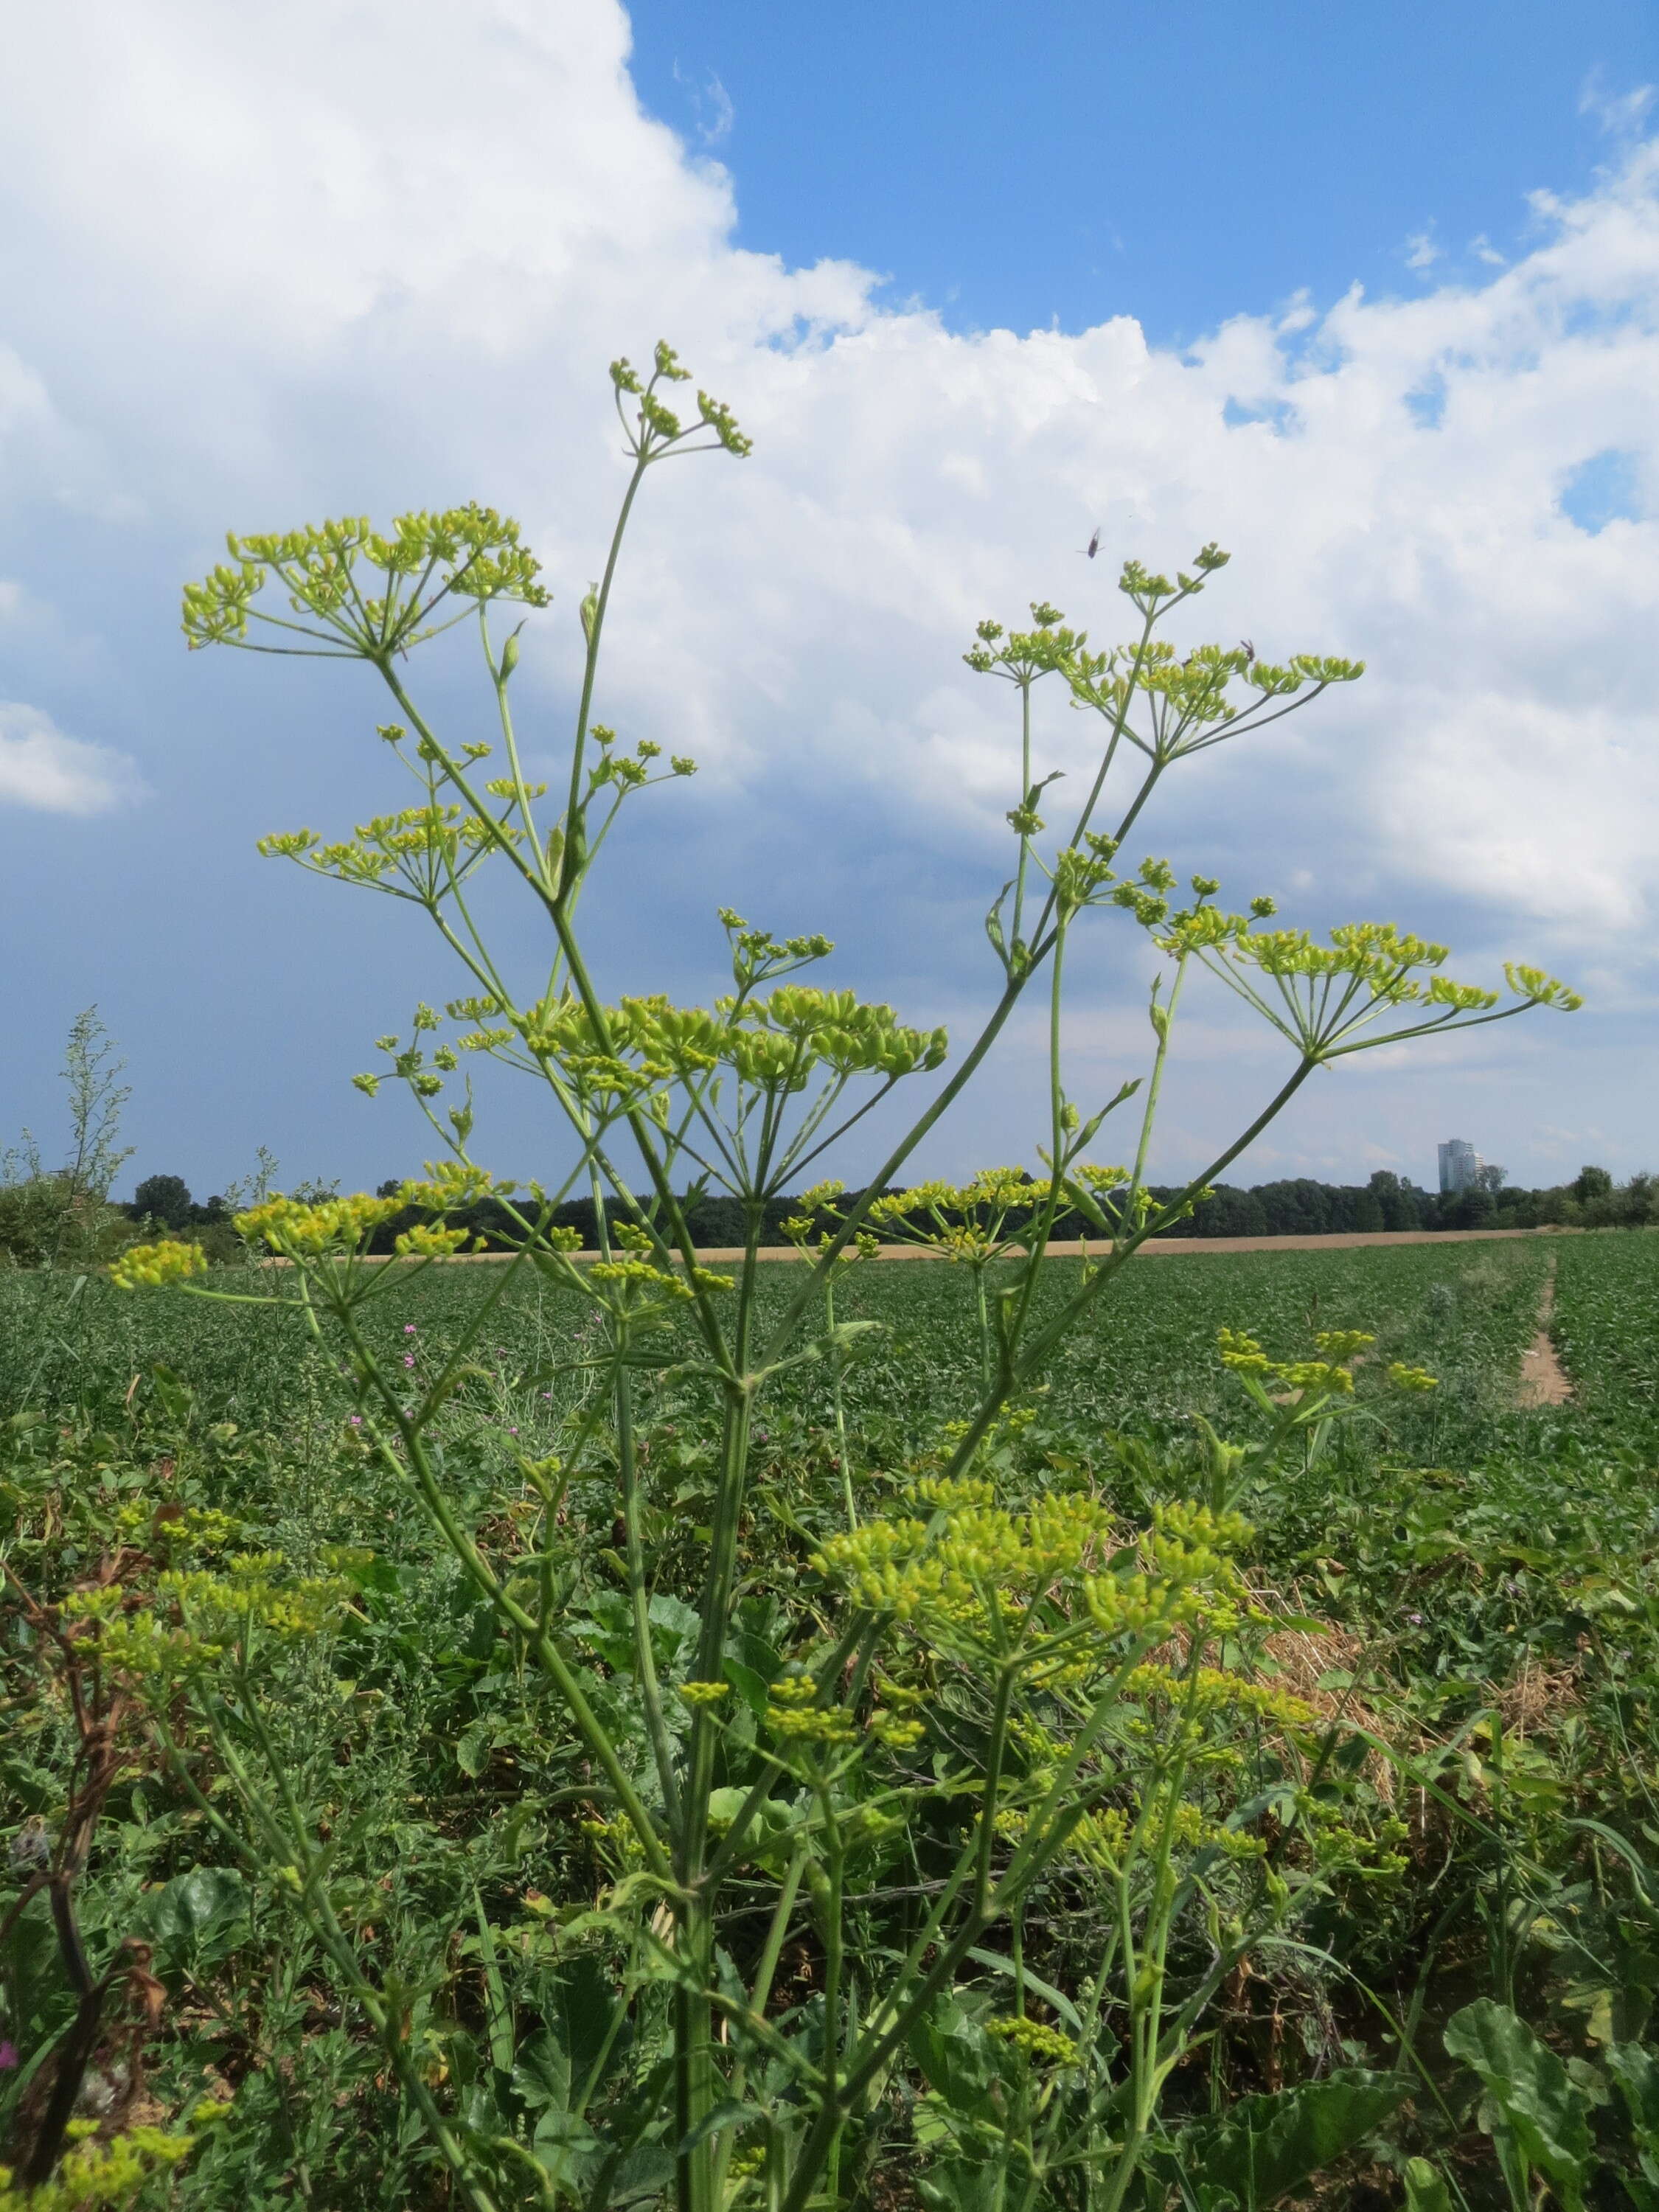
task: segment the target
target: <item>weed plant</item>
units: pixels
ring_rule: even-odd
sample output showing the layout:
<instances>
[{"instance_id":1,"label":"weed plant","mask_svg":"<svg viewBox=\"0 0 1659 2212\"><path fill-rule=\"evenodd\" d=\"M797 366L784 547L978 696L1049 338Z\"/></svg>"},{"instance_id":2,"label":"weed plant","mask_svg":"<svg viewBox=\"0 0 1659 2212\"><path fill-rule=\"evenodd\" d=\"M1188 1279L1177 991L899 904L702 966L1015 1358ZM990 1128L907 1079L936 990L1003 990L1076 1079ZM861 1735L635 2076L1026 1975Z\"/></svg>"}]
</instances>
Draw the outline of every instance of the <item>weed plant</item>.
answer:
<instances>
[{"instance_id":1,"label":"weed plant","mask_svg":"<svg viewBox=\"0 0 1659 2212\"><path fill-rule=\"evenodd\" d=\"M1121 850L1172 769L1358 678L1357 663L1168 644L1161 629L1225 564L1212 546L1172 580L1127 562L1128 641L1101 651L1041 603L1024 629L981 623L967 663L1008 688L1018 731L1009 876L986 916L994 997L967 1048L803 976L833 950L722 915L733 983L711 1008L604 995L579 905L625 804L693 768L598 721L603 632L631 511L659 461L748 443L707 394L689 422L668 405L686 373L662 346L649 377L612 365L629 475L602 577L580 604L585 678L556 805L526 774L510 700L521 631L499 621L549 599L515 525L477 507L246 538L185 601L189 641L360 662L392 696L381 738L416 795L340 841L285 833L266 850L422 910L459 967L463 995L416 1012L360 1088L402 1087L428 1121L435 1159L392 1197L272 1196L238 1217L251 1264L227 1273L176 1239L143 1246L39 1312L9 1431L8 1787L15 1802L7 2105L15 2192L173 2188L200 2205L252 2203L823 2208L918 2197L931 2208L1255 2207L1356 2156L1390 2159L1412 2202L1580 2200L1607 2159L1637 2187L1659 2140L1647 2025L1650 1887L1638 1838L1652 1764L1637 1576L1568 1593L1518 1528L1527 1479L1463 1528L1430 1455L1504 1428L1499 1376L1537 1309L1532 1252L1433 1273L1434 1255L1384 1254L1370 1276L1137 1259L1322 1069L1356 1052L1577 1001L1538 970L1510 968L1508 997L1444 978L1444 949L1372 922L1314 939ZM963 1271L859 1265L875 1205L821 1184L798 1225L805 1263L759 1262L763 1210L899 1085L938 1081L866 1188L890 1188L1030 992L1047 1005L1048 1100L1016 1231L990 1176ZM1285 1080L1200 1176L1154 1196L1158 1104L1184 996L1205 974L1238 994L1285 1042ZM1062 1089L1067 952L1107 921L1147 933L1162 957L1144 1069L1100 1104ZM474 1158L469 1055L501 1061L539 1087L571 1160L557 1188L500 1181ZM412 649L459 622L477 626L495 733L445 738L410 690ZM1097 767L1056 837L1033 707L1043 684L1098 729ZM472 879L487 865L515 881L544 941L526 975L483 933ZM1553 1942L1555 1978L1601 2057L1574 2072L1527 2021ZM449 1217L489 1195L507 1206L519 1246L496 1267L441 1269L466 1238ZM697 1265L687 1212L708 1191L743 1209L747 1249L728 1274ZM572 1188L613 1203L599 1262L579 1265L552 1212ZM1516 1701L1502 1640L1596 1692ZM1440 1595L1420 1652L1437 1695L1397 1676L1426 1577ZM1085 1261L1047 1261L1052 1224L1079 1214L1095 1232ZM1628 1498L1594 1524L1632 1553L1647 1524ZM1429 1970L1452 1958L1468 2002L1430 2013ZM374 1230L413 1206L395 1266L367 1256ZM1112 1114L1129 1117L1121 1165L1091 1157ZM156 1318L111 1323L110 1298L149 1290ZM83 2187L77 2133L120 2169ZM1494 2155L1460 2172L1477 2109Z\"/></svg>"}]
</instances>

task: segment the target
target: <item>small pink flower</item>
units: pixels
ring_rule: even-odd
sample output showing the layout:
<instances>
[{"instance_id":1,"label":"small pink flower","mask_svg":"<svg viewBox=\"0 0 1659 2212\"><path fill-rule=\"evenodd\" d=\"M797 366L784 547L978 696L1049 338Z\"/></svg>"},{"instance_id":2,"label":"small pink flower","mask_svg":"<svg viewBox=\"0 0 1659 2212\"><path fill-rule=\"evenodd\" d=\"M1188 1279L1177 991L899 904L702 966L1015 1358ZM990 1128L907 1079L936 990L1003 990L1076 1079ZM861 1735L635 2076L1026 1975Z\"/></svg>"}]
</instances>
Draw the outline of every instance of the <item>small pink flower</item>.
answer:
<instances>
[{"instance_id":1,"label":"small pink flower","mask_svg":"<svg viewBox=\"0 0 1659 2212\"><path fill-rule=\"evenodd\" d=\"M413 1368L416 1364L413 1355L404 1354L403 1363L406 1369Z\"/></svg>"},{"instance_id":2,"label":"small pink flower","mask_svg":"<svg viewBox=\"0 0 1659 2212\"><path fill-rule=\"evenodd\" d=\"M507 1431L510 1435L516 1436L519 1432L519 1429L515 1426L510 1426Z\"/></svg>"},{"instance_id":3,"label":"small pink flower","mask_svg":"<svg viewBox=\"0 0 1659 2212\"><path fill-rule=\"evenodd\" d=\"M357 1415L349 1416L349 1425L362 1425L362 1417Z\"/></svg>"},{"instance_id":4,"label":"small pink flower","mask_svg":"<svg viewBox=\"0 0 1659 2212\"><path fill-rule=\"evenodd\" d=\"M406 1322L404 1326L404 1334L411 1334L416 1333L416 1325Z\"/></svg>"}]
</instances>

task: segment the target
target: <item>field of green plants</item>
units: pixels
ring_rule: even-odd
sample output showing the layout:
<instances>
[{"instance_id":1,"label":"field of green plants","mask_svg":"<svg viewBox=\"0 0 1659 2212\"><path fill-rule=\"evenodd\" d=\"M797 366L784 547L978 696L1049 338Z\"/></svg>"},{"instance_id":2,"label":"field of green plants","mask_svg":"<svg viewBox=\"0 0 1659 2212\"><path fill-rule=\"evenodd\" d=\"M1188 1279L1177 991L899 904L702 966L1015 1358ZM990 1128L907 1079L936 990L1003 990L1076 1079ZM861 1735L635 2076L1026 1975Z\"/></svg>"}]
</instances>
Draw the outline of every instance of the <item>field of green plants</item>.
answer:
<instances>
[{"instance_id":1,"label":"field of green plants","mask_svg":"<svg viewBox=\"0 0 1659 2212\"><path fill-rule=\"evenodd\" d=\"M1361 1052L1578 1008L1567 985L1516 959L1492 985L1447 975L1448 949L1388 921L1337 921L1320 937L1140 849L1182 768L1361 678L1358 660L1190 641L1182 629L1229 562L1212 543L1171 575L1126 559L1104 643L1040 600L1016 624L982 619L962 659L1010 712L1006 844L973 945L988 983L976 1022L954 1038L817 976L835 947L718 911L725 981L701 1005L607 991L616 949L585 927L584 888L623 847L635 800L696 765L605 724L602 641L630 520L659 461L751 447L665 343L609 373L625 470L614 533L576 610L582 676L552 798L520 742L514 672L553 596L514 521L477 505L246 536L183 599L188 645L355 662L389 702L373 743L402 798L343 836L279 830L260 850L421 920L443 978L354 1083L424 1117L426 1170L375 1195L249 1188L212 1234L137 1240L109 1218L114 1083L92 1014L77 1028L81 1145L66 1177L27 1176L30 1264L0 1274L0 2212L121 2205L489 2212L1247 2212L1297 2199L1420 2212L1659 2203L1659 1826L1650 1330L1658 1239L1152 1258L1310 1082ZM1198 993L1229 994L1280 1056L1261 1096L1218 1083L1233 1133L1176 1182L1159 1168L1164 1081ZM915 1166L1004 1034L1025 1036L1036 1165L918 1184ZM1072 977L1119 946L1146 1026L1111 1095L1073 1097ZM561 1182L506 1182L479 1156L472 1066L531 1085ZM422 710L411 656L462 623L474 638L483 709ZM1522 1407L1520 1365L1549 1293L1579 1400ZM702 1262L691 1223L710 1199L744 1231L730 1267ZM853 1189L814 1179L883 1127ZM1068 781L1053 769L1049 704L1066 714ZM778 1215L798 1261L758 1257ZM1091 1257L1048 1256L1082 1224ZM882 1262L895 1239L944 1258Z\"/></svg>"},{"instance_id":2,"label":"field of green plants","mask_svg":"<svg viewBox=\"0 0 1659 2212\"><path fill-rule=\"evenodd\" d=\"M1259 1463L1236 1502L1255 1528L1240 1564L1265 1622L1233 1655L1255 1701L1206 1711L1189 1794L1223 1843L1187 1840L1165 1973L1183 1995L1267 1887L1279 1892L1247 1968L1229 1973L1172 2073L1133 2202L1503 2204L1503 2115L1559 2202L1641 2203L1650 2117L1644 2038L1659 1974L1652 1868L1659 1860L1659 1619L1651 1596L1659 1237L1148 1259L1103 1302L988 1455L1000 1504L1085 1501L1133 1526L1204 1480L1194 1413L1246 1443L1267 1424L1215 1352L1220 1329L1251 1330L1275 1358L1295 1358L1315 1328L1374 1330L1347 1419ZM16 1895L97 1759L73 1705L108 1729L111 1765L76 1904L89 1960L137 1959L100 2094L169 2115L214 2104L187 2163L148 2183L189 2207L447 2203L453 2186L364 2008L377 1992L437 2107L497 2152L508 2202L643 2201L665 2184L661 2013L672 2003L640 1862L582 1746L550 1719L514 1639L361 1439L353 1379L287 1315L122 1294L97 1279L0 1276L7 1543L3 1788ZM1130 2022L1089 1986L1114 1914L1105 1842L1063 1855L1005 1936L976 1947L883 2077L848 2153L870 2203L978 2207L1023 2197L1035 2156L1053 2202L1089 2203L1088 2171L1054 2160L1082 2128ZM765 1419L725 1654L738 1705L722 1756L727 1793L747 1785L791 1646L828 1594L821 1551L842 1511L830 1375L821 1361L795 1370ZM846 1974L917 1942L950 1863L951 1778L975 1716L957 1656L921 1642L890 1662L890 1735L841 1873ZM442 1459L456 1504L526 1580L544 1571L520 1459L549 1454L583 1419L556 1353L592 1322L567 1294L526 1286L506 1300L444 1418ZM841 1311L884 1325L843 1380L860 1516L892 1516L978 1358L971 1299L960 1267L872 1263L848 1270ZM718 1462L717 1408L670 1368L641 1396L639 1449L653 1642L665 1686L690 1673L698 1540ZM559 1498L558 1618L622 1741L639 1744L613 1465L600 1443ZM769 2017L810 2021L829 1972L805 1853L758 1842L721 1915L717 1940ZM119 1620L204 1622L229 1571L260 1623L228 1680L180 1665L152 1713L53 1635L89 1578L118 1598ZM78 2016L44 1892L16 1918L0 2026L18 2075ZM385 1352L415 1383L442 1365L478 1271L399 1267L376 1313ZM1550 1264L1573 1404L1519 1410L1516 1379ZM739 2198L745 2121L771 2096L763 2050L728 2100ZM927 1809L896 1853L877 1816L899 1787ZM1381 1380L1390 1359L1427 1366L1440 1387L1401 1396Z\"/></svg>"}]
</instances>

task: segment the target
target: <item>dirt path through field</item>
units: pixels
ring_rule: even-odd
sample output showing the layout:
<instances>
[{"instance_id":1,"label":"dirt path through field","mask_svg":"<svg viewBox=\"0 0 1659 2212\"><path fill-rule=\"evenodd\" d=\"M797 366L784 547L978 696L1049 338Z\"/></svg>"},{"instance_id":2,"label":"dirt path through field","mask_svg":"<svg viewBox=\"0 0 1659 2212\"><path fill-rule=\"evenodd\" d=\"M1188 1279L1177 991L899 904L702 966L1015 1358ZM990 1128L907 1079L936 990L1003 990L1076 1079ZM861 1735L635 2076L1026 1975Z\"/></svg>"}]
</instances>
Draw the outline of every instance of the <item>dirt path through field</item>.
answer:
<instances>
[{"instance_id":1,"label":"dirt path through field","mask_svg":"<svg viewBox=\"0 0 1659 2212\"><path fill-rule=\"evenodd\" d=\"M1346 1249L1433 1244L1441 1245L1583 1234L1581 1230L1552 1225L1542 1228L1427 1231L1364 1232L1340 1234L1289 1234L1272 1237L1163 1238L1150 1241L1139 1248L1138 1257ZM948 1256L925 1247L893 1243L879 1247L876 1256L889 1261L939 1261ZM1049 1257L1100 1256L1101 1244L1059 1240L1046 1248ZM755 1256L763 1262L790 1263L817 1257L786 1245L761 1247ZM744 1258L743 1248L699 1248L696 1255L700 1263L731 1265ZM507 1255L495 1253L453 1255L439 1264L498 1264ZM577 1261L592 1261L603 1256L596 1250L580 1250L568 1255ZM277 1258L264 1264L284 1267L290 1263Z\"/></svg>"},{"instance_id":2,"label":"dirt path through field","mask_svg":"<svg viewBox=\"0 0 1659 2212\"><path fill-rule=\"evenodd\" d=\"M1571 1398L1571 1386L1553 1346L1548 1326L1554 1306L1556 1261L1551 1257L1538 1312L1538 1330L1530 1346L1522 1356L1517 1390L1517 1403L1525 1408L1565 1404Z\"/></svg>"}]
</instances>

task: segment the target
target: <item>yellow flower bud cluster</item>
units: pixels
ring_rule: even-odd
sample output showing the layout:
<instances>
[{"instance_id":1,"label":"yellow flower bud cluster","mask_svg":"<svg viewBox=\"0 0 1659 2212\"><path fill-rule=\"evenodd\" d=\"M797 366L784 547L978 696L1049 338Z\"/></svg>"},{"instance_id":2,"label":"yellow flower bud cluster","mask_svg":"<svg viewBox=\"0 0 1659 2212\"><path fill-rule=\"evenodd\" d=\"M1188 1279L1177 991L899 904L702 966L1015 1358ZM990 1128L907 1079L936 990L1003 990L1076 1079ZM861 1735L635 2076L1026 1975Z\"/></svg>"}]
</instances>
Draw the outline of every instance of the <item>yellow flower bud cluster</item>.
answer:
<instances>
[{"instance_id":1,"label":"yellow flower bud cluster","mask_svg":"<svg viewBox=\"0 0 1659 2212\"><path fill-rule=\"evenodd\" d=\"M1090 1867L1097 1872L1115 1875L1121 1869L1135 1826L1131 1814L1118 1808L1092 1808L1082 1814L1069 1829L1060 1857L1065 1861ZM1017 1808L1011 1808L998 1814L996 1831L1012 1843L1020 1842L1029 1831L1029 1814ZM1048 1778L1039 1778L1046 1784Z\"/></svg>"},{"instance_id":2,"label":"yellow flower bud cluster","mask_svg":"<svg viewBox=\"0 0 1659 2212\"><path fill-rule=\"evenodd\" d=\"M430 1224L415 1224L409 1230L399 1233L394 1241L394 1250L399 1256L434 1258L451 1256L463 1248L469 1241L467 1231L458 1228L441 1228ZM483 1240L479 1239L478 1249L484 1249Z\"/></svg>"},{"instance_id":3,"label":"yellow flower bud cluster","mask_svg":"<svg viewBox=\"0 0 1659 2212\"><path fill-rule=\"evenodd\" d=\"M673 1300L689 1301L693 1294L690 1285L681 1276L659 1269L646 1260L632 1259L594 1261L586 1271L588 1282L617 1285L621 1290L648 1289Z\"/></svg>"},{"instance_id":4,"label":"yellow flower bud cluster","mask_svg":"<svg viewBox=\"0 0 1659 2212\"><path fill-rule=\"evenodd\" d=\"M149 1553L172 1557L183 1553L221 1551L238 1540L244 1525L221 1510L168 1503L163 1511L152 1498L137 1498L126 1502L114 1515L114 1528L125 1542L135 1542Z\"/></svg>"},{"instance_id":5,"label":"yellow flower bud cluster","mask_svg":"<svg viewBox=\"0 0 1659 2212\"><path fill-rule=\"evenodd\" d=\"M695 1709L708 1709L716 1705L730 1695L730 1685L723 1681L688 1681L679 1685L679 1694L684 1701Z\"/></svg>"},{"instance_id":6,"label":"yellow flower bud cluster","mask_svg":"<svg viewBox=\"0 0 1659 2212\"><path fill-rule=\"evenodd\" d=\"M131 1245L109 1268L110 1280L118 1288L133 1290L186 1281L207 1271L208 1262L201 1245L167 1238L153 1243Z\"/></svg>"},{"instance_id":7,"label":"yellow flower bud cluster","mask_svg":"<svg viewBox=\"0 0 1659 2212\"><path fill-rule=\"evenodd\" d=\"M1091 1498L1046 1498L1022 1514L978 1503L955 1507L939 1527L912 1515L872 1522L828 1539L814 1559L819 1571L848 1586L859 1603L929 1639L1006 1649L1011 1639L1039 1648L1043 1634L1060 1636L1085 1618L1109 1638L1158 1636L1185 1624L1224 1632L1250 1610L1249 1595L1229 1557L1251 1534L1239 1516L1192 1504L1160 1508L1152 1529L1126 1541L1107 1507ZM1105 1662L1079 1654L1073 1662L1082 1680Z\"/></svg>"},{"instance_id":8,"label":"yellow flower bud cluster","mask_svg":"<svg viewBox=\"0 0 1659 2212\"><path fill-rule=\"evenodd\" d=\"M135 1676L168 1679L214 1664L258 1632L260 1642L295 1642L318 1633L337 1619L351 1595L349 1583L338 1576L289 1577L284 1554L274 1552L232 1555L221 1570L169 1570L157 1577L154 1604L125 1611L125 1595L115 1586L77 1598L76 1640L95 1648L104 1662Z\"/></svg>"},{"instance_id":9,"label":"yellow flower bud cluster","mask_svg":"<svg viewBox=\"0 0 1659 2212\"><path fill-rule=\"evenodd\" d=\"M416 1206L438 1213L473 1206L493 1195L510 1196L517 1187L512 1181L500 1181L473 1163L448 1158L434 1163L425 1163L422 1177L406 1179L400 1187L396 1201L397 1205Z\"/></svg>"},{"instance_id":10,"label":"yellow flower bud cluster","mask_svg":"<svg viewBox=\"0 0 1659 2212\"><path fill-rule=\"evenodd\" d=\"M1319 1061L1362 1047L1490 1018L1500 996L1495 990L1457 982L1438 973L1449 949L1382 923L1346 923L1331 930L1329 945L1319 945L1306 931L1257 929L1253 924L1272 910L1268 902L1256 902L1250 916L1224 914L1201 903L1173 916L1155 940L1162 950L1182 958L1194 955L1309 1057ZM1537 969L1510 964L1504 974L1515 1002L1507 1013L1541 1005L1571 1012L1583 1005L1578 994ZM1412 1025L1369 1040L1358 1036L1378 1016L1404 1007L1416 1010Z\"/></svg>"},{"instance_id":11,"label":"yellow flower bud cluster","mask_svg":"<svg viewBox=\"0 0 1659 2212\"><path fill-rule=\"evenodd\" d=\"M1177 1705L1199 1719L1229 1711L1272 1722L1289 1729L1304 1729L1313 1725L1318 1717L1306 1702L1269 1683L1256 1682L1231 1671L1204 1667L1191 1674L1147 1662L1132 1671L1124 1682L1125 1695L1137 1699Z\"/></svg>"},{"instance_id":12,"label":"yellow flower bud cluster","mask_svg":"<svg viewBox=\"0 0 1659 2212\"><path fill-rule=\"evenodd\" d=\"M1354 1383L1352 1366L1376 1340L1372 1333L1358 1330L1316 1332L1314 1340L1319 1359L1279 1362L1270 1360L1258 1340L1249 1333L1224 1328L1218 1334L1221 1363L1240 1376L1261 1403L1269 1385L1277 1385L1279 1392L1316 1405L1334 1397L1352 1395ZM1420 1392L1438 1387L1436 1378L1422 1369L1395 1361L1385 1370L1387 1381L1396 1389Z\"/></svg>"},{"instance_id":13,"label":"yellow flower bud cluster","mask_svg":"<svg viewBox=\"0 0 1659 2212\"><path fill-rule=\"evenodd\" d=\"M442 512L411 513L395 518L389 533L377 532L367 517L347 517L284 532L228 537L231 565L218 565L204 580L184 587L182 626L191 650L214 643L246 644L250 618L323 642L328 649L383 662L429 634L428 619L446 596L544 606L550 595L536 581L540 564L519 542L520 525L475 503ZM266 614L253 604L273 573L285 591L291 618ZM313 648L277 642L263 649L303 652Z\"/></svg>"},{"instance_id":14,"label":"yellow flower bud cluster","mask_svg":"<svg viewBox=\"0 0 1659 2212\"><path fill-rule=\"evenodd\" d=\"M937 1252L952 1261L979 1267L1016 1247L1019 1231L1008 1226L1011 1213L1024 1219L1049 1200L1053 1188L1051 1179L1031 1177L1020 1167L1000 1166L979 1170L963 1184L955 1185L936 1179L877 1199L867 1216L875 1231ZM1092 1170L1121 1177L1122 1170Z\"/></svg>"},{"instance_id":15,"label":"yellow flower bud cluster","mask_svg":"<svg viewBox=\"0 0 1659 2212\"><path fill-rule=\"evenodd\" d=\"M858 1741L859 1730L852 1712L842 1705L818 1706L817 1686L809 1675L787 1677L773 1683L765 1715L766 1724L775 1738L786 1744L815 1744L827 1747L851 1745Z\"/></svg>"},{"instance_id":16,"label":"yellow flower bud cluster","mask_svg":"<svg viewBox=\"0 0 1659 2212\"><path fill-rule=\"evenodd\" d=\"M1257 1339L1247 1333L1224 1328L1218 1334L1221 1363L1240 1376L1253 1378L1261 1389L1275 1383L1283 1392L1324 1396L1352 1394L1353 1384L1352 1369L1344 1364L1376 1340L1370 1334L1357 1331L1319 1333L1314 1341L1323 1356L1321 1359L1278 1363L1268 1358Z\"/></svg>"},{"instance_id":17,"label":"yellow flower bud cluster","mask_svg":"<svg viewBox=\"0 0 1659 2212\"><path fill-rule=\"evenodd\" d=\"M986 2034L1020 2051L1034 2063L1054 2065L1069 2065L1076 2062L1077 2048L1072 2039L1058 2030L1023 2016L991 2019L986 2024Z\"/></svg>"},{"instance_id":18,"label":"yellow flower bud cluster","mask_svg":"<svg viewBox=\"0 0 1659 2212\"><path fill-rule=\"evenodd\" d=\"M620 1818L610 1821L587 1818L580 1823L580 1832L617 1872L634 1871L646 1863L644 1847L630 1820Z\"/></svg>"},{"instance_id":19,"label":"yellow flower bud cluster","mask_svg":"<svg viewBox=\"0 0 1659 2212\"><path fill-rule=\"evenodd\" d=\"M878 1711L868 1723L870 1734L888 1749L896 1751L912 1748L922 1741L926 1734L925 1724L916 1717Z\"/></svg>"},{"instance_id":20,"label":"yellow flower bud cluster","mask_svg":"<svg viewBox=\"0 0 1659 2212\"><path fill-rule=\"evenodd\" d=\"M961 1476L955 1477L926 1476L916 1482L908 1494L911 1502L934 1510L955 1510L969 1506L989 1507L994 1504L994 1486L989 1481L976 1477Z\"/></svg>"},{"instance_id":21,"label":"yellow flower bud cluster","mask_svg":"<svg viewBox=\"0 0 1659 2212\"><path fill-rule=\"evenodd\" d=\"M13 2170L0 2165L0 2212L101 2212L101 2208L126 2205L149 2176L179 2166L198 2145L201 2129L224 2114L224 2106L207 2100L191 2112L189 2129L175 2131L147 2125L131 2128L101 2143L93 2139L100 2124L94 2120L71 2121L68 2131L70 2145L50 2180L28 2191L15 2185Z\"/></svg>"},{"instance_id":22,"label":"yellow flower bud cluster","mask_svg":"<svg viewBox=\"0 0 1659 2212\"><path fill-rule=\"evenodd\" d=\"M1399 1362L1390 1363L1386 1371L1389 1382L1396 1388L1411 1392L1424 1392L1438 1387L1438 1379L1422 1368Z\"/></svg>"},{"instance_id":23,"label":"yellow flower bud cluster","mask_svg":"<svg viewBox=\"0 0 1659 2212\"><path fill-rule=\"evenodd\" d=\"M297 1261L356 1252L372 1233L401 1212L404 1201L399 1196L382 1199L361 1194L311 1203L277 1194L234 1218L235 1229L251 1244L263 1244L274 1252Z\"/></svg>"}]
</instances>

